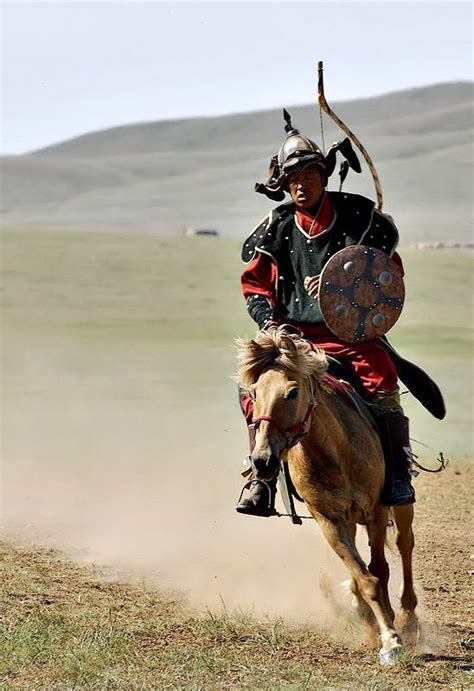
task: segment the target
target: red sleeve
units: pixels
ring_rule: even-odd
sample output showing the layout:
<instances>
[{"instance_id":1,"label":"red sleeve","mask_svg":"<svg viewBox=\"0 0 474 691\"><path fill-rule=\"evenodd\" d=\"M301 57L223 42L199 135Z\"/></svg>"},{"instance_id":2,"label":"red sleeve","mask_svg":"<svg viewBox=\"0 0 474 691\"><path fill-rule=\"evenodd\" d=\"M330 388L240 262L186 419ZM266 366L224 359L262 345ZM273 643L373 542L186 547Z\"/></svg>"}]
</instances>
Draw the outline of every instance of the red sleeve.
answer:
<instances>
[{"instance_id":1,"label":"red sleeve","mask_svg":"<svg viewBox=\"0 0 474 691\"><path fill-rule=\"evenodd\" d=\"M402 275L403 277L405 274L402 260L400 256L396 251L391 257L394 261L399 267L401 269Z\"/></svg>"},{"instance_id":2,"label":"red sleeve","mask_svg":"<svg viewBox=\"0 0 474 691\"><path fill-rule=\"evenodd\" d=\"M255 257L245 269L241 276L241 287L244 298L247 299L250 295L259 294L268 297L273 307L276 305L275 288L277 276L276 264L269 255L264 254L257 251Z\"/></svg>"}]
</instances>

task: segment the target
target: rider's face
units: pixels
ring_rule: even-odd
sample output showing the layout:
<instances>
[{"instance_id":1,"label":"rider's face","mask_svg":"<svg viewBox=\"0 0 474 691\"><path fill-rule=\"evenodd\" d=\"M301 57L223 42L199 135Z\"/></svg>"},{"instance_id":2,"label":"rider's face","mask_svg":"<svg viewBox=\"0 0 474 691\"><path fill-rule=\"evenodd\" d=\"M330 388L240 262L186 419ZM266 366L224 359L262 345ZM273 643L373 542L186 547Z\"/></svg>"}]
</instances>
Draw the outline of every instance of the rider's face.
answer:
<instances>
[{"instance_id":1,"label":"rider's face","mask_svg":"<svg viewBox=\"0 0 474 691\"><path fill-rule=\"evenodd\" d=\"M288 176L288 190L296 206L306 209L310 209L316 206L322 196L324 189L319 171L315 169L309 169L292 173Z\"/></svg>"}]
</instances>

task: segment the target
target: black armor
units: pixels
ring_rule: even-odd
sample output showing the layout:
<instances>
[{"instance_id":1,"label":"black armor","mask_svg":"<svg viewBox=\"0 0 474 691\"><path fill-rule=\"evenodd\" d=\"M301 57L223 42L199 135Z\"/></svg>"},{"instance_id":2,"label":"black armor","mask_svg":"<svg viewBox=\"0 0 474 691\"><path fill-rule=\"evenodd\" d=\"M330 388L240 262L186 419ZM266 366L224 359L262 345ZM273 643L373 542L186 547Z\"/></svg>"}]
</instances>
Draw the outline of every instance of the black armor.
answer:
<instances>
[{"instance_id":1,"label":"black armor","mask_svg":"<svg viewBox=\"0 0 474 691\"><path fill-rule=\"evenodd\" d=\"M244 243L241 259L246 263L251 262L257 251L270 255L278 267L277 300L280 310L280 316L298 324L324 324L317 299L309 296L304 286L304 277L320 274L323 267L333 255L344 247L357 244L369 245L383 251L391 257L398 243L398 230L388 217L375 209L374 202L362 196L335 192L328 192L335 211L335 218L328 229L314 236L309 236L296 224L294 216L295 205L293 203L279 206L254 230ZM272 319L271 307L267 301L265 319ZM265 298L256 301L263 306Z\"/></svg>"}]
</instances>

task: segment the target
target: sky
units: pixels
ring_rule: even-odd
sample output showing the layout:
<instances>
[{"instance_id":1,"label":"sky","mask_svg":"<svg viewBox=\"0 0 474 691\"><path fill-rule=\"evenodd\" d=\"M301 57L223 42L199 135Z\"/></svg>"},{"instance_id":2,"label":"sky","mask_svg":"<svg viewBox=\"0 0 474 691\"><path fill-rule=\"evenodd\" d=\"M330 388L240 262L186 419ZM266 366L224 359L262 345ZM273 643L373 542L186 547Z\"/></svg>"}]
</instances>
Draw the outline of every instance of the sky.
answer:
<instances>
[{"instance_id":1,"label":"sky","mask_svg":"<svg viewBox=\"0 0 474 691\"><path fill-rule=\"evenodd\" d=\"M387 2L380 0L369 2L270 2L137 2L60 1L46 2L1 2L1 26L2 36L1 153L20 154L94 130L137 122L232 113L311 103L316 97L317 61L325 61L325 91L329 102L347 100L436 83L472 79L472 2L441 1Z\"/></svg>"}]
</instances>

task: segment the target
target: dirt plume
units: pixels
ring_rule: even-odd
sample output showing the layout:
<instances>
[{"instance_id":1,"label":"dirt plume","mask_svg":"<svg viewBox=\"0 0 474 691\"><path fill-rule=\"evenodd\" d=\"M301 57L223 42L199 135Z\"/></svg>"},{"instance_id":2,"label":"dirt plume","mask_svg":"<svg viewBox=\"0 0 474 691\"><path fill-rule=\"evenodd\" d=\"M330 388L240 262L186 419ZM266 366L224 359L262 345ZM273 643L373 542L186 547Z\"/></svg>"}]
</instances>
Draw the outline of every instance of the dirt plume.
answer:
<instances>
[{"instance_id":1,"label":"dirt plume","mask_svg":"<svg viewBox=\"0 0 474 691\"><path fill-rule=\"evenodd\" d=\"M7 439L9 451L4 467L4 504L3 521L9 531L64 550L78 559L108 566L163 588L184 592L191 605L199 609L229 608L281 616L292 619L329 623L335 610L347 605L348 598L340 585L346 574L328 548L313 521L305 521L303 527L293 526L287 518L260 519L236 514L234 508L241 485L239 458L244 455L245 433L222 432L206 439L199 424L184 437L175 431L176 417L160 418L160 425L151 430L143 419L133 431L130 426L111 425L100 410L88 411L81 409L73 417L78 424L50 427L40 412L24 437L12 428ZM329 572L333 585L328 598L327 577Z\"/></svg>"}]
</instances>

